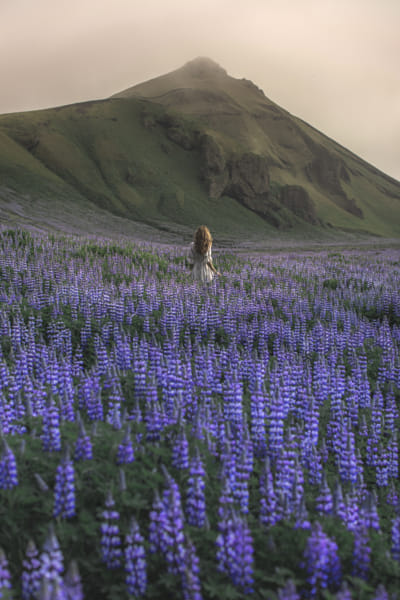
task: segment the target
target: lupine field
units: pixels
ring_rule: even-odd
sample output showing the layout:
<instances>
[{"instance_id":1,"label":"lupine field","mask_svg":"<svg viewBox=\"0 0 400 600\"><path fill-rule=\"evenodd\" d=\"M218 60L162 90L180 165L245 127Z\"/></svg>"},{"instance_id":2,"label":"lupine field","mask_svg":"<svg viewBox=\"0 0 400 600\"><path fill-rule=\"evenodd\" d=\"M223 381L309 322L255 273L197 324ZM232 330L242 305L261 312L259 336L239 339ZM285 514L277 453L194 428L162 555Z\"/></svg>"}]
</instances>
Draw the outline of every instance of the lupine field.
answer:
<instances>
[{"instance_id":1,"label":"lupine field","mask_svg":"<svg viewBox=\"0 0 400 600\"><path fill-rule=\"evenodd\" d=\"M223 275L209 286L191 282L183 247L49 236L14 230L0 232L0 599L116 599L233 600L243 598L286 600L309 598L400 599L400 500L398 439L400 388L400 253L393 249L247 255L215 250L214 262Z\"/></svg>"}]
</instances>

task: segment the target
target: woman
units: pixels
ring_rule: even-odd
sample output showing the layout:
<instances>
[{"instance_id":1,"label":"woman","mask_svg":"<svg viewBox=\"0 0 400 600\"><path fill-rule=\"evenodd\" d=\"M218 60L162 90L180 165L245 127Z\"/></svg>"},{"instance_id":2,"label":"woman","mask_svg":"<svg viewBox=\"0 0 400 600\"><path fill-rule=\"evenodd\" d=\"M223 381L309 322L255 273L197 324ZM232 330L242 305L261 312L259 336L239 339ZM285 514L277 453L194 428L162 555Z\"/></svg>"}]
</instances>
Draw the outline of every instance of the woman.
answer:
<instances>
[{"instance_id":1,"label":"woman","mask_svg":"<svg viewBox=\"0 0 400 600\"><path fill-rule=\"evenodd\" d=\"M189 259L193 277L196 280L204 282L210 282L214 279L214 274L219 276L220 272L214 267L211 254L212 238L209 230L206 226L202 225L196 231L194 235L194 241L191 243L189 253Z\"/></svg>"}]
</instances>

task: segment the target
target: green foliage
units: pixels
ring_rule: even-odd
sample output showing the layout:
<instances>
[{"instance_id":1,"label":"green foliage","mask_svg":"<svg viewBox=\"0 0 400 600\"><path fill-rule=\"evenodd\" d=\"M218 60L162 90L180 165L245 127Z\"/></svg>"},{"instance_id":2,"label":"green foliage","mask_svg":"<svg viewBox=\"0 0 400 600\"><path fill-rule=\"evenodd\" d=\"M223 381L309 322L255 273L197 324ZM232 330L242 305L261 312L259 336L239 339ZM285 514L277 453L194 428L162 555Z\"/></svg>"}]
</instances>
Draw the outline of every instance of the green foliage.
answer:
<instances>
[{"instance_id":1,"label":"green foliage","mask_svg":"<svg viewBox=\"0 0 400 600\"><path fill-rule=\"evenodd\" d=\"M338 283L337 279L333 278L334 279L328 279L323 281L323 287L326 288L330 289L335 290L337 289Z\"/></svg>"}]
</instances>

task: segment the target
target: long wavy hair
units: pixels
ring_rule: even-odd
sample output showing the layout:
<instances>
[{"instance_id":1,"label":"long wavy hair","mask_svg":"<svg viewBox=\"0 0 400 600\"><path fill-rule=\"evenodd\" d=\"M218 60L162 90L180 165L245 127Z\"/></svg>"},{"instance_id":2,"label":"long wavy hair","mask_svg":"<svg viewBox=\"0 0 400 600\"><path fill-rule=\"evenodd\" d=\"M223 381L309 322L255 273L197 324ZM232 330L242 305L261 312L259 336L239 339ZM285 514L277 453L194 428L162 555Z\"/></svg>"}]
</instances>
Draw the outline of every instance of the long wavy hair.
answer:
<instances>
[{"instance_id":1,"label":"long wavy hair","mask_svg":"<svg viewBox=\"0 0 400 600\"><path fill-rule=\"evenodd\" d=\"M204 255L210 247L212 243L212 238L211 234L209 230L206 226L202 225L203 226L199 226L194 235L194 247L197 253Z\"/></svg>"}]
</instances>

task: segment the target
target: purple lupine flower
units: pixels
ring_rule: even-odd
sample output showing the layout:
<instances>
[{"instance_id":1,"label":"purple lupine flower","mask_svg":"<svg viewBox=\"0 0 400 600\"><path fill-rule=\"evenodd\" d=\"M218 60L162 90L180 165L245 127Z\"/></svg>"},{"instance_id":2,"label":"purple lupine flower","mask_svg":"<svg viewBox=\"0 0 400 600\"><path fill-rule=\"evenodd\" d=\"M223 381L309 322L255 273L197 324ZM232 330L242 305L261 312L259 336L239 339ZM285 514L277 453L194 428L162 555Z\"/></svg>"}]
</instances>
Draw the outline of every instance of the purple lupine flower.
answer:
<instances>
[{"instance_id":1,"label":"purple lupine flower","mask_svg":"<svg viewBox=\"0 0 400 600\"><path fill-rule=\"evenodd\" d=\"M391 536L391 553L394 560L400 561L400 515L392 519Z\"/></svg>"},{"instance_id":2,"label":"purple lupine flower","mask_svg":"<svg viewBox=\"0 0 400 600\"><path fill-rule=\"evenodd\" d=\"M368 492L362 504L359 515L360 523L363 523L367 528L371 528L377 531L381 530L380 529L379 518L377 510L376 502L376 498L374 493Z\"/></svg>"},{"instance_id":3,"label":"purple lupine flower","mask_svg":"<svg viewBox=\"0 0 400 600\"><path fill-rule=\"evenodd\" d=\"M52 396L46 410L43 415L42 432L41 436L42 442L43 451L61 451L60 418L59 410Z\"/></svg>"},{"instance_id":4,"label":"purple lupine flower","mask_svg":"<svg viewBox=\"0 0 400 600\"><path fill-rule=\"evenodd\" d=\"M79 408L85 408L88 416L89 420L95 422L104 420L104 409L101 397L101 391L99 374L88 376L90 375L84 376L82 385L79 391L81 398L79 405Z\"/></svg>"},{"instance_id":5,"label":"purple lupine flower","mask_svg":"<svg viewBox=\"0 0 400 600\"><path fill-rule=\"evenodd\" d=\"M361 526L356 529L354 533L353 567L352 574L363 579L367 579L370 563L370 559L371 549L369 545L369 538L368 531L366 527Z\"/></svg>"},{"instance_id":6,"label":"purple lupine flower","mask_svg":"<svg viewBox=\"0 0 400 600\"><path fill-rule=\"evenodd\" d=\"M18 485L18 480L16 460L14 454L8 445L5 439L2 437L2 453L0 459L0 489L10 489Z\"/></svg>"},{"instance_id":7,"label":"purple lupine flower","mask_svg":"<svg viewBox=\"0 0 400 600\"><path fill-rule=\"evenodd\" d=\"M185 544L184 565L182 572L182 587L184 600L202 600L200 579L199 572L199 559L196 553L194 545L191 540L187 539Z\"/></svg>"},{"instance_id":8,"label":"purple lupine flower","mask_svg":"<svg viewBox=\"0 0 400 600\"><path fill-rule=\"evenodd\" d=\"M387 496L386 500L387 504L392 505L390 506L397 507L399 504L399 495L393 483L394 482L391 482Z\"/></svg>"},{"instance_id":9,"label":"purple lupine flower","mask_svg":"<svg viewBox=\"0 0 400 600\"><path fill-rule=\"evenodd\" d=\"M284 419L283 404L280 400L280 398L273 398L270 405L269 424L269 438L268 449L269 455L272 461L275 461L281 449L284 439Z\"/></svg>"},{"instance_id":10,"label":"purple lupine flower","mask_svg":"<svg viewBox=\"0 0 400 600\"><path fill-rule=\"evenodd\" d=\"M389 600L389 596L383 584L380 584L376 590L375 594L372 599L373 600Z\"/></svg>"},{"instance_id":11,"label":"purple lupine flower","mask_svg":"<svg viewBox=\"0 0 400 600\"><path fill-rule=\"evenodd\" d=\"M35 598L38 600L67 600L67 598L63 581L56 580L51 582L46 578L41 581L41 584L39 590Z\"/></svg>"},{"instance_id":12,"label":"purple lupine flower","mask_svg":"<svg viewBox=\"0 0 400 600\"><path fill-rule=\"evenodd\" d=\"M57 539L55 535L53 523L49 525L49 531L43 546L42 552L40 556L41 567L40 570L40 587L46 586L51 591L56 583L61 584L62 582L62 574L64 569L63 560L63 556Z\"/></svg>"},{"instance_id":13,"label":"purple lupine flower","mask_svg":"<svg viewBox=\"0 0 400 600\"><path fill-rule=\"evenodd\" d=\"M91 460L93 457L92 443L90 437L86 432L83 421L79 418L79 433L75 443L75 448L74 457L75 461L84 460Z\"/></svg>"},{"instance_id":14,"label":"purple lupine flower","mask_svg":"<svg viewBox=\"0 0 400 600\"><path fill-rule=\"evenodd\" d=\"M258 457L265 457L267 445L266 444L266 428L265 393L261 387L261 383L258 383L257 388L252 392L250 397L251 415L251 424L252 436L255 446L255 452Z\"/></svg>"},{"instance_id":15,"label":"purple lupine flower","mask_svg":"<svg viewBox=\"0 0 400 600\"><path fill-rule=\"evenodd\" d=\"M352 490L351 493L347 493L345 497L345 522L346 526L350 531L354 531L359 524L360 516L360 511L358 503L356 494L354 490Z\"/></svg>"},{"instance_id":16,"label":"purple lupine flower","mask_svg":"<svg viewBox=\"0 0 400 600\"><path fill-rule=\"evenodd\" d=\"M4 551L0 546L0 599L3 595L3 591L7 593L7 590L11 590L11 577L6 556Z\"/></svg>"},{"instance_id":17,"label":"purple lupine flower","mask_svg":"<svg viewBox=\"0 0 400 600\"><path fill-rule=\"evenodd\" d=\"M118 465L124 464L128 464L134 462L134 451L131 436L131 431L129 423L126 428L125 434L122 442L118 448L116 461Z\"/></svg>"},{"instance_id":18,"label":"purple lupine flower","mask_svg":"<svg viewBox=\"0 0 400 600\"><path fill-rule=\"evenodd\" d=\"M268 456L264 463L264 467L260 477L260 492L261 496L260 505L260 522L266 527L270 527L279 521L280 518L277 511L278 498L275 492L273 476L270 466L270 464Z\"/></svg>"},{"instance_id":19,"label":"purple lupine flower","mask_svg":"<svg viewBox=\"0 0 400 600\"><path fill-rule=\"evenodd\" d=\"M75 505L75 477L73 464L69 454L69 446L66 444L66 449L56 472L54 495L55 499L53 513L54 517L60 516L62 518L71 518L76 514Z\"/></svg>"},{"instance_id":20,"label":"purple lupine flower","mask_svg":"<svg viewBox=\"0 0 400 600\"><path fill-rule=\"evenodd\" d=\"M198 527L204 527L206 520L205 485L204 479L206 474L198 449L196 455L190 462L188 485L186 501L186 513L187 521L190 525Z\"/></svg>"},{"instance_id":21,"label":"purple lupine flower","mask_svg":"<svg viewBox=\"0 0 400 600\"><path fill-rule=\"evenodd\" d=\"M121 566L121 559L122 555L120 533L117 522L120 516L117 510L113 510L115 503L111 491L109 491L105 503L106 509L101 513L104 520L101 524L100 528L102 536L101 537L101 558L108 568L113 569Z\"/></svg>"},{"instance_id":22,"label":"purple lupine flower","mask_svg":"<svg viewBox=\"0 0 400 600\"><path fill-rule=\"evenodd\" d=\"M164 552L166 551L167 543L165 532L167 519L166 509L157 491L155 491L154 501L150 513L149 536L149 547L151 554L159 551Z\"/></svg>"},{"instance_id":23,"label":"purple lupine flower","mask_svg":"<svg viewBox=\"0 0 400 600\"><path fill-rule=\"evenodd\" d=\"M342 487L340 481L341 480L337 480L335 486L332 498L333 500L333 514L340 519L345 522L346 520L346 505L344 501Z\"/></svg>"},{"instance_id":24,"label":"purple lupine flower","mask_svg":"<svg viewBox=\"0 0 400 600\"><path fill-rule=\"evenodd\" d=\"M140 532L138 523L132 517L129 531L125 538L125 563L126 581L128 593L138 597L145 594L147 586L147 577L145 551L143 545L144 539Z\"/></svg>"},{"instance_id":25,"label":"purple lupine flower","mask_svg":"<svg viewBox=\"0 0 400 600\"><path fill-rule=\"evenodd\" d=\"M397 480L399 473L399 453L397 436L397 432L398 431L394 430L390 438L387 449L388 453L389 463L388 467L389 469L389 476Z\"/></svg>"},{"instance_id":26,"label":"purple lupine flower","mask_svg":"<svg viewBox=\"0 0 400 600\"><path fill-rule=\"evenodd\" d=\"M301 565L307 570L307 581L310 586L309 595L312 598L318 598L323 589L337 589L341 582L341 569L340 560L337 553L338 548L336 542L324 533L318 521L314 523L310 537L309 536L304 554L304 561Z\"/></svg>"},{"instance_id":27,"label":"purple lupine flower","mask_svg":"<svg viewBox=\"0 0 400 600\"><path fill-rule=\"evenodd\" d=\"M189 444L185 434L183 430L180 430L172 449L172 464L175 468L180 469L187 469L189 466Z\"/></svg>"},{"instance_id":28,"label":"purple lupine flower","mask_svg":"<svg viewBox=\"0 0 400 600\"><path fill-rule=\"evenodd\" d=\"M327 481L325 473L324 472L320 492L316 499L316 509L318 513L323 514L331 514L333 511L333 500L331 492L329 487Z\"/></svg>"},{"instance_id":29,"label":"purple lupine flower","mask_svg":"<svg viewBox=\"0 0 400 600\"><path fill-rule=\"evenodd\" d=\"M65 600L84 600L84 596L82 584L81 579L76 561L72 560L69 565L68 569L64 578L64 588Z\"/></svg>"},{"instance_id":30,"label":"purple lupine flower","mask_svg":"<svg viewBox=\"0 0 400 600\"><path fill-rule=\"evenodd\" d=\"M355 440L353 431L348 431L343 426L343 437L342 446L338 460L339 460L339 474L342 481L356 484L357 480L358 470L357 459L355 451Z\"/></svg>"},{"instance_id":31,"label":"purple lupine flower","mask_svg":"<svg viewBox=\"0 0 400 600\"><path fill-rule=\"evenodd\" d=\"M221 478L229 481L229 485L232 492L236 489L237 474L237 465L236 454L232 450L231 444L227 439L221 456L222 468Z\"/></svg>"},{"instance_id":32,"label":"purple lupine flower","mask_svg":"<svg viewBox=\"0 0 400 600\"><path fill-rule=\"evenodd\" d=\"M218 570L227 574L230 578L234 585L242 589L245 594L253 592L253 541L246 521L232 510L226 510L222 519L219 520L218 527L219 533L216 540L217 552Z\"/></svg>"},{"instance_id":33,"label":"purple lupine flower","mask_svg":"<svg viewBox=\"0 0 400 600\"><path fill-rule=\"evenodd\" d=\"M169 572L176 574L181 573L184 566L184 543L185 539L183 530L184 524L184 516L181 503L181 497L178 485L172 477L164 470L166 478L166 482L167 486L164 490L162 500L165 510L166 519L164 523L164 529L166 545L165 552L165 556L167 563Z\"/></svg>"},{"instance_id":34,"label":"purple lupine flower","mask_svg":"<svg viewBox=\"0 0 400 600\"><path fill-rule=\"evenodd\" d=\"M163 418L162 409L159 402L156 400L148 399L146 406L144 419L146 424L146 439L150 441L157 441L161 439L161 433L163 429ZM157 398L157 390L155 387L155 395Z\"/></svg>"},{"instance_id":35,"label":"purple lupine flower","mask_svg":"<svg viewBox=\"0 0 400 600\"><path fill-rule=\"evenodd\" d=\"M296 590L296 586L292 580L287 581L287 582L284 587L278 590L278 600L300 600L300 597Z\"/></svg>"},{"instance_id":36,"label":"purple lupine flower","mask_svg":"<svg viewBox=\"0 0 400 600\"><path fill-rule=\"evenodd\" d=\"M39 553L33 540L30 540L27 547L25 559L23 561L22 584L22 596L23 600L29 600L34 597L40 585L41 573L40 575L41 563L39 557Z\"/></svg>"},{"instance_id":37,"label":"purple lupine flower","mask_svg":"<svg viewBox=\"0 0 400 600\"><path fill-rule=\"evenodd\" d=\"M308 512L306 507L305 498L303 494L298 505L296 515L295 529L307 529L307 530L311 529L311 524L309 520Z\"/></svg>"},{"instance_id":38,"label":"purple lupine flower","mask_svg":"<svg viewBox=\"0 0 400 600\"><path fill-rule=\"evenodd\" d=\"M336 600L352 600L353 597L351 592L346 582L343 582L340 588L340 589L336 595Z\"/></svg>"},{"instance_id":39,"label":"purple lupine flower","mask_svg":"<svg viewBox=\"0 0 400 600\"><path fill-rule=\"evenodd\" d=\"M249 489L248 487L249 475L244 467L243 456L237 466L237 474L236 485L233 494L235 502L240 506L240 509L243 514L248 514L249 510Z\"/></svg>"},{"instance_id":40,"label":"purple lupine flower","mask_svg":"<svg viewBox=\"0 0 400 600\"><path fill-rule=\"evenodd\" d=\"M253 448L250 440L242 441L242 445L241 449L238 443L235 447L236 459L236 484L233 490L233 496L243 514L247 514L249 511L249 481L253 468Z\"/></svg>"},{"instance_id":41,"label":"purple lupine flower","mask_svg":"<svg viewBox=\"0 0 400 600\"><path fill-rule=\"evenodd\" d=\"M389 452L379 443L378 450L378 455L376 463L376 483L378 487L385 487L389 484L390 468L390 459Z\"/></svg>"}]
</instances>

